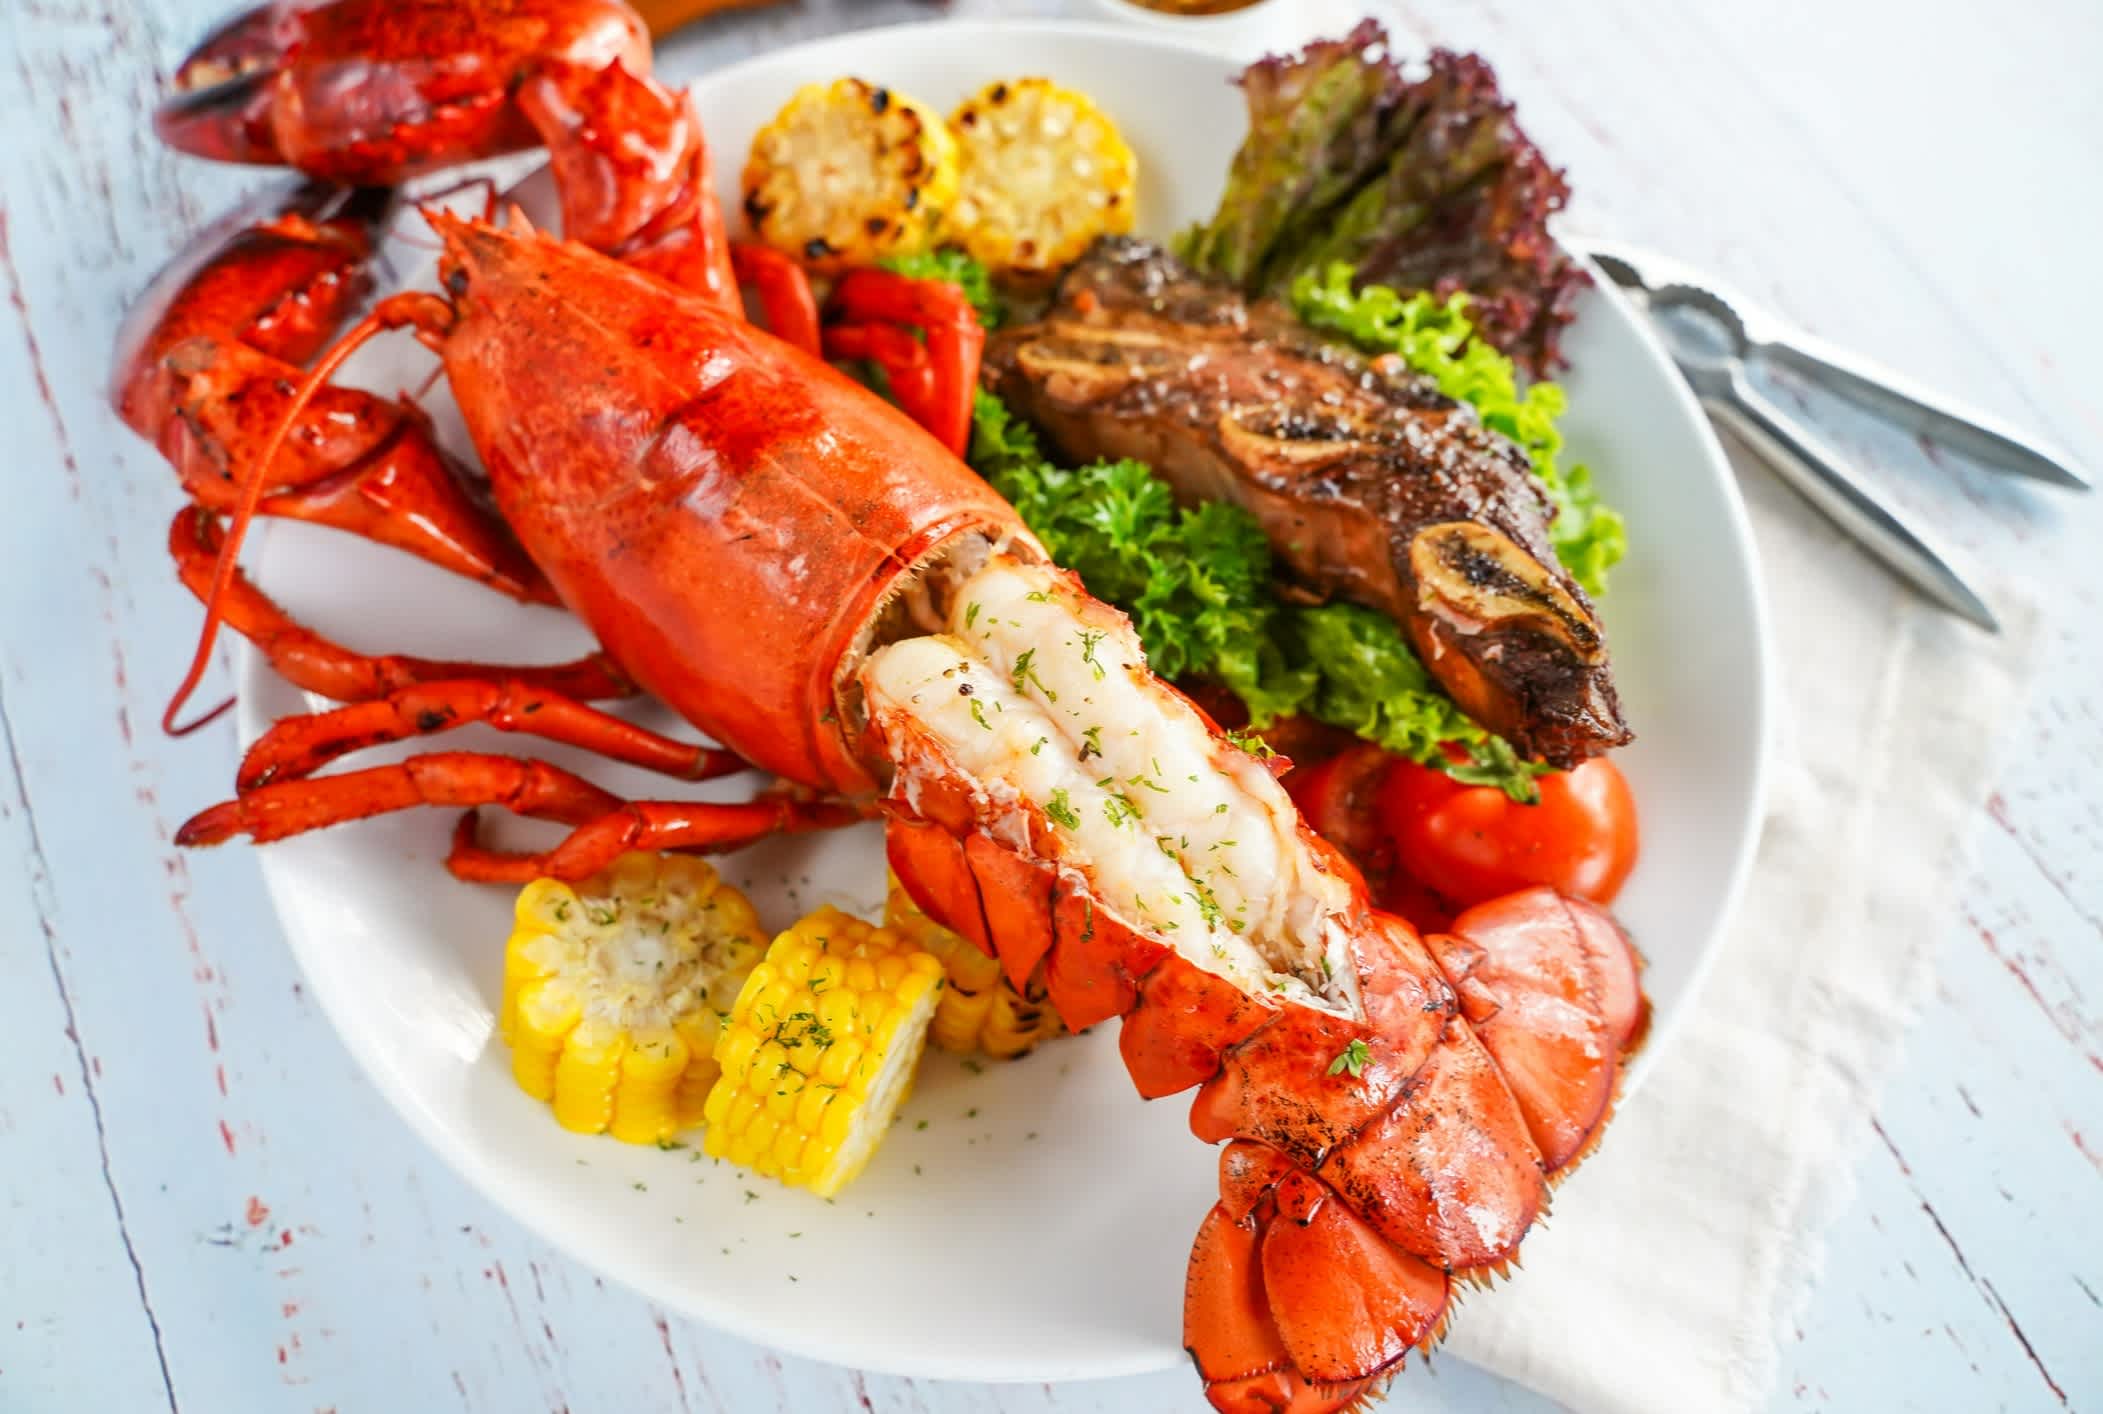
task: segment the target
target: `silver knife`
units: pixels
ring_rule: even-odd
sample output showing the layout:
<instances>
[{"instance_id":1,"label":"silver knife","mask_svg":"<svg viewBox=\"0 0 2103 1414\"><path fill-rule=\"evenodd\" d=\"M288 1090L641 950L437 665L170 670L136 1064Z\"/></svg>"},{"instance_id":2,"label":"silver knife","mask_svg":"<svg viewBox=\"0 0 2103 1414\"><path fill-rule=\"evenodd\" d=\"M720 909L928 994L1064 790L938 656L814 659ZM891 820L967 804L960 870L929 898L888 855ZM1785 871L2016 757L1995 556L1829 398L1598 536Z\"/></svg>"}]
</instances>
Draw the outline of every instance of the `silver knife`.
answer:
<instances>
[{"instance_id":1,"label":"silver knife","mask_svg":"<svg viewBox=\"0 0 2103 1414\"><path fill-rule=\"evenodd\" d=\"M1699 314L1721 335L1722 349L1712 354L1689 349L1686 338L1667 338L1676 363L1715 422L1731 431L1813 506L1928 599L1991 632L1999 628L1985 602L1951 565L1949 556L1850 471L1845 460L1816 435L1761 394L1746 374L1747 357L1769 353L1829 388L1915 430L1956 445L1998 468L2085 490L2087 482L2052 456L1966 413L1920 401L1928 395L1887 383L1865 363L1778 337L1753 338L1746 326L1745 305L1717 292L1714 283L1661 257L1602 242L1580 242L1613 282L1654 317L1660 311L1689 310ZM1751 317L1764 332L1780 327L1755 309ZM1946 426L1966 427L1968 440L1944 434Z\"/></svg>"}]
</instances>

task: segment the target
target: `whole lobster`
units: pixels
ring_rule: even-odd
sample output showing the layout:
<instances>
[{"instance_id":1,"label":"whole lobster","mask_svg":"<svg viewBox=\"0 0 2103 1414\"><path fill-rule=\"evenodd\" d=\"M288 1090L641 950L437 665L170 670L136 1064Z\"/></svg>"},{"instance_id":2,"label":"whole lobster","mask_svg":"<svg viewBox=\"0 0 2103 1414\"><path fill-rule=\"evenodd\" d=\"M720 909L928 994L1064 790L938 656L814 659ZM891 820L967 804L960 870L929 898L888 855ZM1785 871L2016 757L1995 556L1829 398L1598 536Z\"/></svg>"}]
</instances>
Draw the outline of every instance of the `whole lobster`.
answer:
<instances>
[{"instance_id":1,"label":"whole lobster","mask_svg":"<svg viewBox=\"0 0 2103 1414\"><path fill-rule=\"evenodd\" d=\"M1540 889L1483 905L1432 938L1373 908L1351 866L1302 824L1271 772L1150 671L1129 623L1056 568L1009 507L956 457L973 387L977 328L957 290L858 271L832 292L848 348L891 342L915 421L823 362L817 307L793 265L727 246L692 109L649 78L640 24L614 0L338 1L258 10L221 29L182 69L159 130L187 151L295 165L348 191L312 186L164 275L120 341L116 406L173 461L192 500L170 533L183 582L252 641L289 680L347 705L278 723L243 759L235 797L185 824L183 844L266 839L420 804L467 806L448 863L464 879L582 878L627 849L732 849L775 831L823 828L882 813L894 869L924 909L995 956L1018 983L1040 974L1069 1026L1120 1017L1126 1065L1148 1098L1197 1087L1192 1129L1222 1149L1220 1201L1200 1226L1187 1280L1185 1339L1217 1409L1323 1411L1349 1407L1445 1329L1454 1284L1504 1270L1557 1180L1597 1141L1644 1014L1636 952L1604 912ZM293 623L237 570L241 535L255 512L306 518L390 542L518 597L559 600L595 634L600 650L572 665L502 668L355 653ZM372 187L536 141L549 148L569 239L431 212L443 292L390 295L323 352L370 285L363 266L390 200ZM747 802L625 801L546 763L455 751L316 777L346 752L479 720L694 780L756 764L784 781ZM441 453L415 408L328 384L347 352L384 329L406 329L439 355L487 480ZM508 855L478 843L474 808L487 804L571 826L552 851ZM588 704L642 689L721 744L717 748L650 733ZM782 338L746 323L736 292L742 273ZM888 324L921 328L926 343L865 337Z\"/></svg>"}]
</instances>

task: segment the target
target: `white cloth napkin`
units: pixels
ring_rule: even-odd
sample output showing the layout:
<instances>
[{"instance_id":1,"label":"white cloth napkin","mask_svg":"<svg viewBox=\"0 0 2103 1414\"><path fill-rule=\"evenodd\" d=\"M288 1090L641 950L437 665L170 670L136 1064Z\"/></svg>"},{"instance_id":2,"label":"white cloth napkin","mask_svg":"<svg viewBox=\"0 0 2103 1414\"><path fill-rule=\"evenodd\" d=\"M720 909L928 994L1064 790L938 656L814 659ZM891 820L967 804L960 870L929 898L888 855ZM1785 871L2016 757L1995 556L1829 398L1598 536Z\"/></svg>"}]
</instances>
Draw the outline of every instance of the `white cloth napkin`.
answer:
<instances>
[{"instance_id":1,"label":"white cloth napkin","mask_svg":"<svg viewBox=\"0 0 2103 1414\"><path fill-rule=\"evenodd\" d=\"M2004 585L1989 593L2005 629L1997 640L1921 605L1755 464L1740 463L1767 585L1780 671L1776 765L1763 845L1725 948L1664 1064L1623 1107L1599 1151L1556 1193L1551 1220L1525 1244L1523 1270L1493 1298L1468 1301L1447 1349L1582 1411L1732 1411L1758 1406L1775 1376L1779 1333L1804 1305L1823 1258L1823 1229L1852 1194L1854 1160L1868 1135L1876 1096L1931 980L1966 837L1989 788L1995 737L2019 706L2037 641L2035 601Z\"/></svg>"}]
</instances>

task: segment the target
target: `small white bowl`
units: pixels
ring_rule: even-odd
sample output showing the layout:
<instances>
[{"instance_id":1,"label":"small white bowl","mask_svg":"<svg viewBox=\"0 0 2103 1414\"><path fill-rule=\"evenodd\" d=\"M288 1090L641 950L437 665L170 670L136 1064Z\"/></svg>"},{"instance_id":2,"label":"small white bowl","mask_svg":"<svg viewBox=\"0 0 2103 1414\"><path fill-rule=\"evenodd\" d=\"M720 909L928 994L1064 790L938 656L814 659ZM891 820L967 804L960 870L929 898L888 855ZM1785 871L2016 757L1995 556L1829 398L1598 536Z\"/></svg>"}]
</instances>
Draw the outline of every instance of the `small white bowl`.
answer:
<instances>
[{"instance_id":1,"label":"small white bowl","mask_svg":"<svg viewBox=\"0 0 2103 1414\"><path fill-rule=\"evenodd\" d=\"M1212 15L1187 15L1152 9L1133 0L1094 0L1095 8L1106 17L1160 34L1174 36L1182 42L1239 59L1252 60L1265 54L1297 47L1311 35L1304 13L1300 13L1300 0L1256 0L1240 9Z\"/></svg>"}]
</instances>

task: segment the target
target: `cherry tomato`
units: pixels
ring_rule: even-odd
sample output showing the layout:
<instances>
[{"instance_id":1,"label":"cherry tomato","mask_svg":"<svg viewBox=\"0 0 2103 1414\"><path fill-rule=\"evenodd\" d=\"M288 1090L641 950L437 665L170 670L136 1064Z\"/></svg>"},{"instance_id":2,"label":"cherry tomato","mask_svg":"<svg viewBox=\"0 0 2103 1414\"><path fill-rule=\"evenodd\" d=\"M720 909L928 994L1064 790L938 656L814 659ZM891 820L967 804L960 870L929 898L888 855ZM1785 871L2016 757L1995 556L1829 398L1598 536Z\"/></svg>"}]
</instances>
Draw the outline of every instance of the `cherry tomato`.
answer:
<instances>
[{"instance_id":1,"label":"cherry tomato","mask_svg":"<svg viewBox=\"0 0 2103 1414\"><path fill-rule=\"evenodd\" d=\"M1305 821L1319 834L1343 851L1369 879L1385 872L1387 839L1376 815L1376 802L1387 774L1398 759L1377 746L1360 742L1318 763L1294 768L1283 781Z\"/></svg>"},{"instance_id":2,"label":"cherry tomato","mask_svg":"<svg viewBox=\"0 0 2103 1414\"><path fill-rule=\"evenodd\" d=\"M1595 757L1572 770L1541 777L1539 804L1521 805L1494 787L1465 785L1436 770L1401 760L1380 780L1377 809L1392 848L1395 865L1439 896L1465 907L1541 883L1604 905L1614 898L1634 865L1639 847L1635 803L1623 775L1607 760Z\"/></svg>"}]
</instances>

